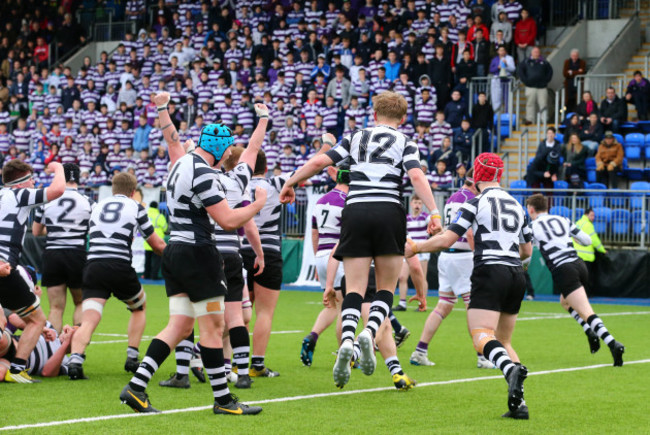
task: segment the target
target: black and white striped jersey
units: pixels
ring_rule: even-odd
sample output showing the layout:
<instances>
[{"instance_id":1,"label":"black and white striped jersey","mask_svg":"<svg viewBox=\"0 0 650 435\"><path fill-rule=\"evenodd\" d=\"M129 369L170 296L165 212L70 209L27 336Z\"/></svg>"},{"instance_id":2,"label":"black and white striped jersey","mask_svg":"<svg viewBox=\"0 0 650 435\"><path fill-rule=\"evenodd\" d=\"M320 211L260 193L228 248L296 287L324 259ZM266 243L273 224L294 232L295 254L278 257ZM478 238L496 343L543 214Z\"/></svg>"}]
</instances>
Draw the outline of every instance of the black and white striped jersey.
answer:
<instances>
[{"instance_id":1,"label":"black and white striped jersey","mask_svg":"<svg viewBox=\"0 0 650 435\"><path fill-rule=\"evenodd\" d=\"M216 245L213 237L214 227L205 208L216 204L225 199L225 195L218 180L217 171L211 168L201 156L195 153L190 153L180 158L173 166L168 176L166 186L166 194L167 204L170 214L169 222L170 234L170 244L178 243L196 245Z\"/></svg>"},{"instance_id":2,"label":"black and white striped jersey","mask_svg":"<svg viewBox=\"0 0 650 435\"><path fill-rule=\"evenodd\" d=\"M36 209L35 214L35 221L45 226L47 230L46 245L46 249L86 249L86 239L88 232L88 226L93 204L91 200L84 195L80 193L74 188L66 188L64 194L56 200L49 203Z\"/></svg>"},{"instance_id":3,"label":"black and white striped jersey","mask_svg":"<svg viewBox=\"0 0 650 435\"><path fill-rule=\"evenodd\" d=\"M41 375L45 365L47 362L62 345L57 333L56 339L52 341L47 341L41 334L33 350L28 357L26 365L28 374L33 375ZM69 357L65 356L61 365L59 374L67 374L67 368L69 361ZM45 327L52 328L52 326L48 321Z\"/></svg>"},{"instance_id":4,"label":"black and white striped jersey","mask_svg":"<svg viewBox=\"0 0 650 435\"><path fill-rule=\"evenodd\" d=\"M532 234L529 224L529 220L522 207L512 196L502 189L497 187L492 187L486 189L478 196L463 204L448 229L462 237L470 227L473 231L475 244L474 257L474 265L498 264L510 266L520 266L521 262L519 250L519 245L532 241Z\"/></svg>"},{"instance_id":5,"label":"black and white striped jersey","mask_svg":"<svg viewBox=\"0 0 650 435\"><path fill-rule=\"evenodd\" d=\"M540 251L548 267L552 270L566 263L576 261L578 257L572 241L572 237L582 244L588 246L591 242L591 238L584 232L578 228L567 218L544 213L539 215L532 223L532 231L534 239L538 242Z\"/></svg>"},{"instance_id":6,"label":"black and white striped jersey","mask_svg":"<svg viewBox=\"0 0 650 435\"><path fill-rule=\"evenodd\" d=\"M280 221L282 206L279 199L279 195L285 183L293 174L293 172L269 178L253 177L249 182L249 190L253 201L256 187L260 187L266 190L267 194L267 199L265 204L261 210L254 218L256 224L258 228L263 250L267 250L279 252L281 247ZM250 243L244 236L242 248L252 250Z\"/></svg>"},{"instance_id":7,"label":"black and white striped jersey","mask_svg":"<svg viewBox=\"0 0 650 435\"><path fill-rule=\"evenodd\" d=\"M21 255L27 220L32 209L47 202L46 189L31 189L25 188L17 189L3 188L0 192L0 259L10 263L12 267L16 267Z\"/></svg>"},{"instance_id":8,"label":"black and white striped jersey","mask_svg":"<svg viewBox=\"0 0 650 435\"><path fill-rule=\"evenodd\" d=\"M88 261L100 259L117 259L131 262L132 257L131 246L135 234L138 230L144 239L149 238L154 231L153 227L143 206L134 200L123 195L114 195L99 202L92 210L89 228L89 242Z\"/></svg>"},{"instance_id":9,"label":"black and white striped jersey","mask_svg":"<svg viewBox=\"0 0 650 435\"><path fill-rule=\"evenodd\" d=\"M233 209L250 204L250 195L247 188L252 175L252 168L247 164L242 162L230 171L225 173L219 173L219 182L225 194L229 207ZM241 246L239 234L236 230L230 231L223 230L216 222L214 225L214 239L216 242L218 250L222 253L238 253Z\"/></svg>"},{"instance_id":10,"label":"black and white striped jersey","mask_svg":"<svg viewBox=\"0 0 650 435\"><path fill-rule=\"evenodd\" d=\"M413 168L420 168L420 158L418 148L416 144L394 128L383 125L359 130L343 138L337 146L326 153L336 164L346 158L350 157L350 188L347 200L347 204L367 202L391 202L402 205L402 179L405 172Z\"/></svg>"}]
</instances>

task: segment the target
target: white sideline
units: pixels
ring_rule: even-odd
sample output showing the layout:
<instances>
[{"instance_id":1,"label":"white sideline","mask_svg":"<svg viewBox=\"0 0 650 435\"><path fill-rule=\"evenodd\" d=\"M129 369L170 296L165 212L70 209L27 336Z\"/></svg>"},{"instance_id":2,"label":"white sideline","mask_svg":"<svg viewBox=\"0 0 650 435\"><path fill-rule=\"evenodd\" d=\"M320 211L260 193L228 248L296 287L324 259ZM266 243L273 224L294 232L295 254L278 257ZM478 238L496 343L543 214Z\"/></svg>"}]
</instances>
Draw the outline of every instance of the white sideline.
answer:
<instances>
[{"instance_id":1,"label":"white sideline","mask_svg":"<svg viewBox=\"0 0 650 435\"><path fill-rule=\"evenodd\" d=\"M101 416L27 424L7 426L0 427L0 431L18 430L25 429L85 423L118 419L144 417L151 417L157 415L164 415L209 410L213 406L200 406L194 407L166 410L159 414L139 413L118 414ZM376 388L345 391L286 397L247 402L249 405L256 405L281 402L287 402L319 398L350 395L394 390L394 387L380 387ZM487 380L503 379L502 375L457 379L422 383L418 384L417 388L421 388L431 386L473 382ZM532 372L527 375L531 376L569 372L594 369L607 367L611 367L611 363L586 366L566 368ZM650 363L650 359L643 359L642 360L628 361L624 365L642 364Z\"/></svg>"},{"instance_id":2,"label":"white sideline","mask_svg":"<svg viewBox=\"0 0 650 435\"><path fill-rule=\"evenodd\" d=\"M516 321L544 320L549 319L558 319L573 318L568 314L559 314L547 315L543 316L525 317L518 317ZM634 311L630 312L614 312L608 313L606 312L602 313L598 313L599 317L627 316L634 315L645 315L650 314L650 311Z\"/></svg>"},{"instance_id":3,"label":"white sideline","mask_svg":"<svg viewBox=\"0 0 650 435\"><path fill-rule=\"evenodd\" d=\"M101 333L95 333L92 335L97 336L117 337L121 337L125 338L129 336L126 334ZM272 331L271 334L286 334L301 333L305 331L301 330L287 330L285 331ZM155 337L151 336L144 336L141 338L146 339L151 339Z\"/></svg>"}]
</instances>

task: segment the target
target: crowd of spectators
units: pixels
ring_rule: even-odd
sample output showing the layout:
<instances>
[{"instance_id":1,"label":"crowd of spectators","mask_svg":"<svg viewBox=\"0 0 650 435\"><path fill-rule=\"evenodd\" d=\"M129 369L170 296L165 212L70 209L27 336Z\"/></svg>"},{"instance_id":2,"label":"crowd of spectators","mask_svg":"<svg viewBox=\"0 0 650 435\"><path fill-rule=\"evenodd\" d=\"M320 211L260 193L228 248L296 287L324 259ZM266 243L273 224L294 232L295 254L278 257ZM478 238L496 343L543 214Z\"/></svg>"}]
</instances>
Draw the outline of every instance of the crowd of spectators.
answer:
<instances>
[{"instance_id":1,"label":"crowd of spectators","mask_svg":"<svg viewBox=\"0 0 650 435\"><path fill-rule=\"evenodd\" d=\"M252 104L264 101L272 110L272 122L264 146L271 173L286 173L304 162L319 149L321 133L331 132L338 136L373 124L371 96L389 89L401 93L409 103L408 121L400 128L416 141L433 187L447 186L449 179L468 168L474 131L482 128L484 149L489 147L494 112L504 106L502 84L517 75L524 82L528 98L526 122L533 122L534 114L547 104L546 87L554 72L536 47L537 21L517 0L466 0L318 1L294 2L162 0L150 5L143 0L126 0L121 16L138 23L137 34L127 34L113 53L102 53L99 59L86 58L79 72L57 64L48 65L50 44L63 53L86 41L83 31L76 21L73 8L105 5L103 1L63 2L58 7L14 0L1 5L0 56L0 150L4 163L18 157L33 164L40 184L47 185L52 176L44 169L50 161L76 162L82 167L83 183L94 186L109 182L114 172L132 171L143 186L158 186L165 182L168 159L151 96L164 89L172 94L169 110L181 138L198 140L203 124L222 121L233 130L236 144L245 145L256 121ZM469 81L491 74L491 98L484 93L469 96ZM617 119L604 113L599 121L601 125ZM471 113L468 99L474 98Z\"/></svg>"}]
</instances>

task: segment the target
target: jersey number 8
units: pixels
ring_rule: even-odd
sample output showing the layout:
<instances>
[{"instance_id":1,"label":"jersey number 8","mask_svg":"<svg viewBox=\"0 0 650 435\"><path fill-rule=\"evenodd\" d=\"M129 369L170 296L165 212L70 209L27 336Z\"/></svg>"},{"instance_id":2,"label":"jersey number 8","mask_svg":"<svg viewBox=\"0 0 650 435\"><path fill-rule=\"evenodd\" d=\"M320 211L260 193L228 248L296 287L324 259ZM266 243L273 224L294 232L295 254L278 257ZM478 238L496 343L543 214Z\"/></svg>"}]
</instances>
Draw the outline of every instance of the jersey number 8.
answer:
<instances>
[{"instance_id":1,"label":"jersey number 8","mask_svg":"<svg viewBox=\"0 0 650 435\"><path fill-rule=\"evenodd\" d=\"M121 212L124 207L124 204L120 202L110 202L105 204L99 217L100 221L104 223L110 223L108 224L116 223L120 218Z\"/></svg>"}]
</instances>

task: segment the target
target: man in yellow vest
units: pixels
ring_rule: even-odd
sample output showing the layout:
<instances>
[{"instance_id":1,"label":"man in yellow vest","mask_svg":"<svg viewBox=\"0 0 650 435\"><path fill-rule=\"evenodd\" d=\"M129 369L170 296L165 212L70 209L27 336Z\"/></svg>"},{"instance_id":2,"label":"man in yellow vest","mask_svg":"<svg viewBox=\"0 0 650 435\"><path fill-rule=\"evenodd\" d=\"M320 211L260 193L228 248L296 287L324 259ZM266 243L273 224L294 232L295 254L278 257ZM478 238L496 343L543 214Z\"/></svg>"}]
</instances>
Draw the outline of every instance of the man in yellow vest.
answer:
<instances>
[{"instance_id":1,"label":"man in yellow vest","mask_svg":"<svg viewBox=\"0 0 650 435\"><path fill-rule=\"evenodd\" d=\"M144 279L160 279L161 263L161 257L154 254L150 245L145 241L144 245L145 253L145 268ZM149 206L148 211L148 217L154 228L155 233L163 240L168 227L168 223L164 215L159 210L157 201L152 201Z\"/></svg>"},{"instance_id":2,"label":"man in yellow vest","mask_svg":"<svg viewBox=\"0 0 650 435\"><path fill-rule=\"evenodd\" d=\"M598 235L595 230L593 223L595 219L595 212L591 207L586 209L585 213L576 223L577 228L581 230L590 236L592 243L586 246L579 244L574 238L573 243L578 255L586 264L589 274L589 282L586 288L588 294L592 293L594 287L596 272L595 262L596 256L596 251L606 255L606 251Z\"/></svg>"}]
</instances>

